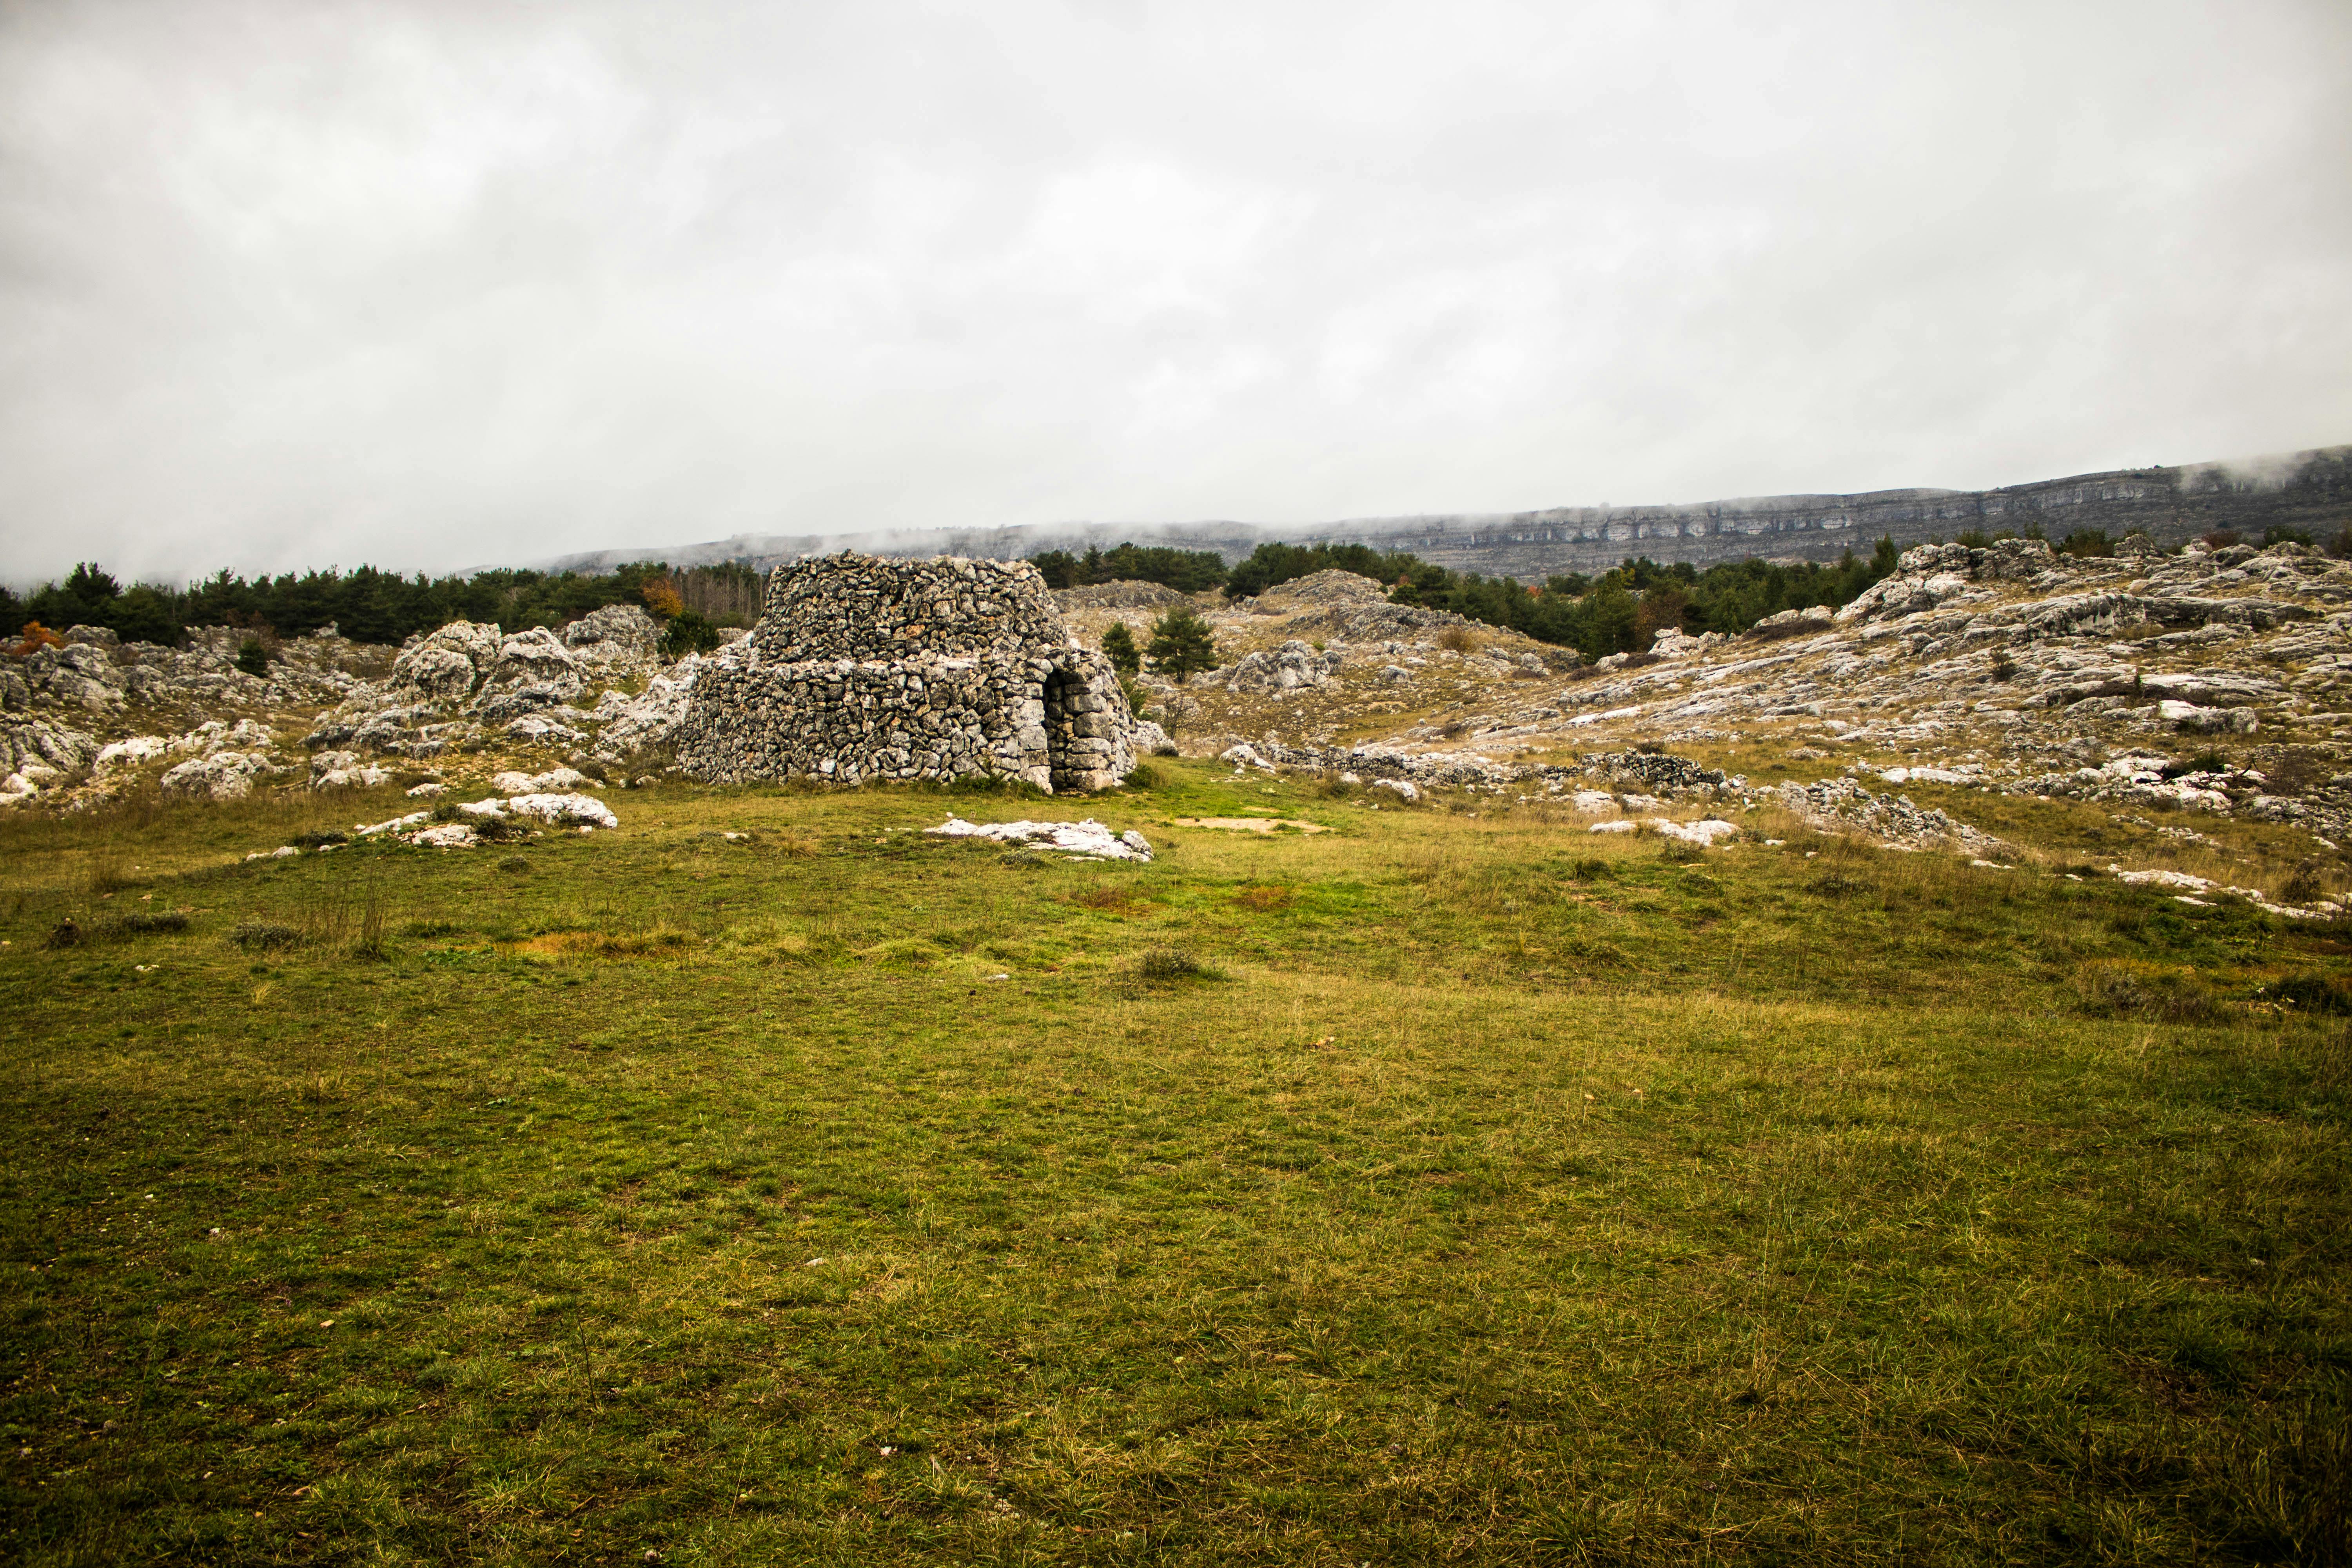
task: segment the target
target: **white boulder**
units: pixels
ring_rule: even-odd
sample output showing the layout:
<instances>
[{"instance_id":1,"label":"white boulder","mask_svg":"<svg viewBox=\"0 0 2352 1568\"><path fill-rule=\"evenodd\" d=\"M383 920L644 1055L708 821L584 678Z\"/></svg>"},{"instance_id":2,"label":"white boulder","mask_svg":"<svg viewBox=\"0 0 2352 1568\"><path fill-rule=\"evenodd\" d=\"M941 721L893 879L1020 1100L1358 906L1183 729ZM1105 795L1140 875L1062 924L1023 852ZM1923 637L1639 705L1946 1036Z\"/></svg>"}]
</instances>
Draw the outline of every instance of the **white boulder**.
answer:
<instances>
[{"instance_id":1,"label":"white boulder","mask_svg":"<svg viewBox=\"0 0 2352 1568\"><path fill-rule=\"evenodd\" d=\"M950 837L976 837L1011 844L1035 842L1075 858L1149 861L1153 858L1150 845L1139 834L1131 830L1117 834L1091 817L1074 824L1024 821L981 826L952 816L944 825L923 830L929 836Z\"/></svg>"},{"instance_id":2,"label":"white boulder","mask_svg":"<svg viewBox=\"0 0 2352 1568\"><path fill-rule=\"evenodd\" d=\"M285 772L264 753L221 751L184 761L165 772L160 782L161 791L169 799L208 799L217 802L242 798L251 794L255 780Z\"/></svg>"}]
</instances>

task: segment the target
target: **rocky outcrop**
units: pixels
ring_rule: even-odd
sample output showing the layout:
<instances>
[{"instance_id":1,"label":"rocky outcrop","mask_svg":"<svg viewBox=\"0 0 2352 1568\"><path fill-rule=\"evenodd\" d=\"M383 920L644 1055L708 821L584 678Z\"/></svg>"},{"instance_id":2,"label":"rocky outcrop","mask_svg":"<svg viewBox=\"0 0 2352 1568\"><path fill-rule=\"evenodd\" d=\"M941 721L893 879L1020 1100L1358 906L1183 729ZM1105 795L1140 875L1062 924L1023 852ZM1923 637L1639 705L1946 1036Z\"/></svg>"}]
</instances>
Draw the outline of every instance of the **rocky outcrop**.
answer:
<instances>
[{"instance_id":1,"label":"rocky outcrop","mask_svg":"<svg viewBox=\"0 0 2352 1568\"><path fill-rule=\"evenodd\" d=\"M1107 788L1134 764L1135 721L1108 659L1071 642L1034 566L947 558L912 563L847 553L776 570L770 581L764 614L751 637L697 676L673 742L681 766L710 782L807 776L841 782L984 776L1023 780L1048 792Z\"/></svg>"},{"instance_id":2,"label":"rocky outcrop","mask_svg":"<svg viewBox=\"0 0 2352 1568\"><path fill-rule=\"evenodd\" d=\"M1149 581L1118 580L1056 591L1052 596L1055 609L1064 612L1079 609L1108 608L1162 609L1191 603L1188 595L1174 588Z\"/></svg>"},{"instance_id":3,"label":"rocky outcrop","mask_svg":"<svg viewBox=\"0 0 2352 1568\"><path fill-rule=\"evenodd\" d=\"M496 664L501 635L499 626L457 620L407 642L394 661L386 694L412 701L460 701L471 695Z\"/></svg>"},{"instance_id":4,"label":"rocky outcrop","mask_svg":"<svg viewBox=\"0 0 2352 1568\"><path fill-rule=\"evenodd\" d=\"M1853 780L1841 778L1803 784L1790 784L1780 787L1779 803L1794 816L1822 828L1859 827L1883 842L1908 848L1948 846L1975 857L1995 858L2013 852L2006 843L1952 817L1939 808L1922 808L1902 796L1888 797L1869 792Z\"/></svg>"},{"instance_id":5,"label":"rocky outcrop","mask_svg":"<svg viewBox=\"0 0 2352 1568\"><path fill-rule=\"evenodd\" d=\"M605 681L649 676L658 668L662 629L643 608L633 604L604 606L570 624L563 631L563 644L577 663Z\"/></svg>"},{"instance_id":6,"label":"rocky outcrop","mask_svg":"<svg viewBox=\"0 0 2352 1568\"><path fill-rule=\"evenodd\" d=\"M1225 684L1230 691L1260 693L1309 689L1325 685L1343 661L1339 652L1318 650L1307 642L1292 638L1273 650L1249 653L1232 667Z\"/></svg>"},{"instance_id":7,"label":"rocky outcrop","mask_svg":"<svg viewBox=\"0 0 2352 1568\"><path fill-rule=\"evenodd\" d=\"M159 784L166 799L207 799L217 802L241 798L252 793L255 780L285 772L263 752L220 751L178 763L163 773Z\"/></svg>"}]
</instances>

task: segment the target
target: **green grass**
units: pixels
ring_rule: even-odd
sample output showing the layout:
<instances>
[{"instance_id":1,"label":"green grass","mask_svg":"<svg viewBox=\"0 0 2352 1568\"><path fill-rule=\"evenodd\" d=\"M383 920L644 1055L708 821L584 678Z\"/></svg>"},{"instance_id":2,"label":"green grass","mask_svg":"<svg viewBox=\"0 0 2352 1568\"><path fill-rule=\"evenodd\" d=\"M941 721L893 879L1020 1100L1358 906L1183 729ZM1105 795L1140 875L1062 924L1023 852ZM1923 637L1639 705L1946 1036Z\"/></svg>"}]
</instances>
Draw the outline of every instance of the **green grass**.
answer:
<instances>
[{"instance_id":1,"label":"green grass","mask_svg":"<svg viewBox=\"0 0 2352 1568\"><path fill-rule=\"evenodd\" d=\"M616 792L623 831L452 854L362 847L250 866L230 858L393 810L368 799L0 823L0 1097L11 1132L0 1167L0 1556L30 1563L1234 1563L2344 1561L2347 1554L2347 1247L2344 942L2240 909L1801 836L1680 863L1539 808L1412 811L1163 762L1164 786L1080 807L1165 848L1150 867L1034 863L913 833L946 816L1064 815L1035 801L932 792ZM1256 813L1315 819L1339 831L1257 837L1166 828L1168 818ZM230 940L265 923L295 933L283 946Z\"/></svg>"}]
</instances>

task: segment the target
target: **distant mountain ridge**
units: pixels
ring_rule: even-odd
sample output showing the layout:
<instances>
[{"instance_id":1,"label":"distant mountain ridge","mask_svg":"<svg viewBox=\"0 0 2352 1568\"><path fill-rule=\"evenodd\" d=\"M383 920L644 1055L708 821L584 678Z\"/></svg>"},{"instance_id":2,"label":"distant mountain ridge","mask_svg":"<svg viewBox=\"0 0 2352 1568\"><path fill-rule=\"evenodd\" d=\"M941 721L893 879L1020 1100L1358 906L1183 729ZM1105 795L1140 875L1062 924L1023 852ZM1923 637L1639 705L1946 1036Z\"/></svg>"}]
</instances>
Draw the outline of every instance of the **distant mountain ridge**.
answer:
<instances>
[{"instance_id":1,"label":"distant mountain ridge","mask_svg":"<svg viewBox=\"0 0 2352 1568\"><path fill-rule=\"evenodd\" d=\"M1127 541L1213 551L1236 562L1265 542L1358 543L1411 552L1437 565L1535 583L1552 574L1604 569L1633 554L1701 566L1755 556L1826 561L1889 535L1903 548L1971 530L2042 529L2054 540L2076 530L2142 531L2168 545L2222 528L2254 535L2273 525L2297 528L2321 538L2352 524L2352 445L2256 458L2096 473L1976 491L1909 488L1846 495L1788 495L1674 505L1556 508L1502 514L1434 514L1276 527L1221 521L1178 523L1067 523L784 535L746 535L694 544L591 552L564 556L546 564L556 570L605 571L629 562L660 559L680 567L738 561L761 568L850 548L891 556L957 555L1018 560L1053 548L1077 551Z\"/></svg>"}]
</instances>

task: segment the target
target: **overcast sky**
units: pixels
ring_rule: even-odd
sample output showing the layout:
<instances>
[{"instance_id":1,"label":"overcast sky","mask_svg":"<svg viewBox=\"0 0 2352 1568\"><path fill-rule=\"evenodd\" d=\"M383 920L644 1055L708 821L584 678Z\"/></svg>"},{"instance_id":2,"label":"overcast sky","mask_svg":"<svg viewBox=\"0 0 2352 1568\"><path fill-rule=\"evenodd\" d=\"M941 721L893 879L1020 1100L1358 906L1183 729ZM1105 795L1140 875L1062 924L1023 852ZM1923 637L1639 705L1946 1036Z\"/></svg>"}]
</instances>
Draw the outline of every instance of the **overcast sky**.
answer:
<instances>
[{"instance_id":1,"label":"overcast sky","mask_svg":"<svg viewBox=\"0 0 2352 1568\"><path fill-rule=\"evenodd\" d=\"M565 4L0 0L0 576L21 582L93 555L128 576L361 563L433 570L761 531L1222 517L1265 522L1930 484L1959 488L2352 441L2352 11L2346 0L1997 4Z\"/></svg>"}]
</instances>

